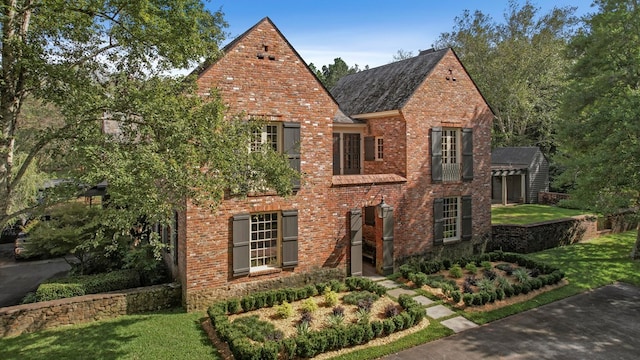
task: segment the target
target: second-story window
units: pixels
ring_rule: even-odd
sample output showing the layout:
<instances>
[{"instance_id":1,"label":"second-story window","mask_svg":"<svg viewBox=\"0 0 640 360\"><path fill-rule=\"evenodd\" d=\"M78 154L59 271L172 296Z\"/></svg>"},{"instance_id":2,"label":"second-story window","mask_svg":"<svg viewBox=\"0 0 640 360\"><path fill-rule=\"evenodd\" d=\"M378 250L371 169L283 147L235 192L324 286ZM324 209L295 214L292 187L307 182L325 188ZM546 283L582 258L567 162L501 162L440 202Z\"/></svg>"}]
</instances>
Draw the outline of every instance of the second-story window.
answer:
<instances>
[{"instance_id":1,"label":"second-story window","mask_svg":"<svg viewBox=\"0 0 640 360\"><path fill-rule=\"evenodd\" d=\"M333 133L333 174L338 175L342 174L346 175L353 174L361 174L361 133L346 133Z\"/></svg>"},{"instance_id":2,"label":"second-story window","mask_svg":"<svg viewBox=\"0 0 640 360\"><path fill-rule=\"evenodd\" d=\"M384 141L383 137L376 137L375 140L376 147L375 152L375 160L380 161L384 160L383 159L384 151Z\"/></svg>"},{"instance_id":3,"label":"second-story window","mask_svg":"<svg viewBox=\"0 0 640 360\"><path fill-rule=\"evenodd\" d=\"M275 123L266 125L260 130L254 131L253 138L251 145L251 151L257 151L263 147L261 146L270 146L274 151L279 152L281 151L280 138L281 140L281 125Z\"/></svg>"},{"instance_id":4,"label":"second-story window","mask_svg":"<svg viewBox=\"0 0 640 360\"><path fill-rule=\"evenodd\" d=\"M442 153L443 181L455 181L460 180L459 145L459 137L460 133L459 130L453 129L444 129L442 132Z\"/></svg>"},{"instance_id":5,"label":"second-story window","mask_svg":"<svg viewBox=\"0 0 640 360\"><path fill-rule=\"evenodd\" d=\"M431 173L433 182L453 182L462 180L467 181L473 180L473 130L470 128L438 128L431 128Z\"/></svg>"}]
</instances>

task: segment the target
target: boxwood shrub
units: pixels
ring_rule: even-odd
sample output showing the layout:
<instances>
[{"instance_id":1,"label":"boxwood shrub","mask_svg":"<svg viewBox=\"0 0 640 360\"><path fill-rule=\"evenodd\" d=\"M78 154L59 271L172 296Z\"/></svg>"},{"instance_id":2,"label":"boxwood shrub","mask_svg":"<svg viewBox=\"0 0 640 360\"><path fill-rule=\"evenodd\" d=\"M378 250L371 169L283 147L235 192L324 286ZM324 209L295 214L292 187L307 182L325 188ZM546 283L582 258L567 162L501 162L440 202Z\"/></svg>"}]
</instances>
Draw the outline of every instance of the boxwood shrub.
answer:
<instances>
[{"instance_id":1,"label":"boxwood shrub","mask_svg":"<svg viewBox=\"0 0 640 360\"><path fill-rule=\"evenodd\" d=\"M134 270L128 269L92 275L81 275L48 280L42 283L36 291L36 297L37 301L46 301L77 296L113 291L137 287L141 286L141 280L138 272Z\"/></svg>"}]
</instances>

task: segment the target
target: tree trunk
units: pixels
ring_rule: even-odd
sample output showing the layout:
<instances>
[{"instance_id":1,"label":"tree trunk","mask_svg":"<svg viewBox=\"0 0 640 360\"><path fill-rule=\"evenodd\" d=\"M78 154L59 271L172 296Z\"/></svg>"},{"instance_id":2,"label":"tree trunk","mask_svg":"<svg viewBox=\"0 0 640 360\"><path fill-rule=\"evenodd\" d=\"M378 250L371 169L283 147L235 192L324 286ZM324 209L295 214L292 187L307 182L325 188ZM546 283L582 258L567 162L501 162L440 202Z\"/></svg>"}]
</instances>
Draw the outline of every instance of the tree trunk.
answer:
<instances>
[{"instance_id":1,"label":"tree trunk","mask_svg":"<svg viewBox=\"0 0 640 360\"><path fill-rule=\"evenodd\" d=\"M631 253L631 258L634 260L640 260L640 224L639 222L637 229L637 234L635 243Z\"/></svg>"}]
</instances>

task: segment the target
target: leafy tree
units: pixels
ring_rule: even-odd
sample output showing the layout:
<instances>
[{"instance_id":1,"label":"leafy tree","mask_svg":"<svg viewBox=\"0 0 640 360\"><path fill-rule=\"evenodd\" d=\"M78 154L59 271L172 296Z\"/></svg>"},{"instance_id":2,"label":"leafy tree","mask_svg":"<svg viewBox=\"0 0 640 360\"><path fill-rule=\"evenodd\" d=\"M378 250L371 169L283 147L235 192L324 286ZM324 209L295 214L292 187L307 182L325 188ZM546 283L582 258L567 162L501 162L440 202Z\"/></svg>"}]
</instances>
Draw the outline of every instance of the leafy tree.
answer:
<instances>
[{"instance_id":1,"label":"leafy tree","mask_svg":"<svg viewBox=\"0 0 640 360\"><path fill-rule=\"evenodd\" d=\"M547 154L554 149L552 125L557 116L558 101L557 94L563 89L568 63L563 54L576 19L572 15L576 8L554 8L549 13L540 15L539 10L529 0L522 3L510 0L503 23L499 23L480 11L471 12L466 10L455 21L454 31L441 34L434 47L453 47L495 113L493 133L493 146L540 146Z\"/></svg>"},{"instance_id":2,"label":"leafy tree","mask_svg":"<svg viewBox=\"0 0 640 360\"><path fill-rule=\"evenodd\" d=\"M99 261L99 257L105 259L111 257L114 266L122 265L118 258L122 256L122 247L127 248L126 238L114 230L104 227L102 223L103 217L102 209L98 207L89 207L79 202L72 202L58 205L50 209L47 220L32 220L38 223L31 227L26 244L26 251L30 254L35 254L51 256L63 256L70 255L76 260L68 262L81 274L86 273L88 263L98 261L105 265L110 261ZM103 271L110 269L106 267Z\"/></svg>"},{"instance_id":3,"label":"leafy tree","mask_svg":"<svg viewBox=\"0 0 640 360\"><path fill-rule=\"evenodd\" d=\"M402 49L399 49L396 54L393 55L392 60L391 62L395 62L400 61L407 59L408 59L414 56L412 51L406 51Z\"/></svg>"},{"instance_id":4,"label":"leafy tree","mask_svg":"<svg viewBox=\"0 0 640 360\"><path fill-rule=\"evenodd\" d=\"M319 79L327 89L331 89L337 82L341 78L347 75L355 73L361 70L357 64L353 67L349 67L340 57L334 59L334 63L332 64L322 66L322 70L318 70L313 63L309 64L310 69L314 72ZM365 66L365 69L368 69L368 66Z\"/></svg>"},{"instance_id":5,"label":"leafy tree","mask_svg":"<svg viewBox=\"0 0 640 360\"><path fill-rule=\"evenodd\" d=\"M266 151L258 154L236 150L246 148L255 126L233 120L233 114L225 114L223 106L213 90L207 99L196 95L193 76L186 79L163 76L168 70L190 67L204 59L215 59L224 34L222 30L226 25L220 12L210 13L199 0L109 0L82 1L60 0L50 1L14 0L0 4L2 40L0 97L0 225L19 215L35 214L38 209L76 197L84 188L106 180L109 185L110 203L108 219L113 227L125 229L143 217L149 223L166 219L174 208L184 205L187 198L198 204L214 205L232 185L239 194L248 191L247 174L265 179L280 193L290 193L290 179L293 173L282 156ZM47 178L74 179L48 190L41 203L32 191L44 171ZM114 130L106 134L102 128Z\"/></svg>"},{"instance_id":6,"label":"leafy tree","mask_svg":"<svg viewBox=\"0 0 640 360\"><path fill-rule=\"evenodd\" d=\"M612 214L623 208L640 206L640 6L636 0L597 0L598 11L586 19L586 25L570 43L569 54L573 63L570 74L570 82L565 94L562 109L562 121L558 123L558 134L561 141L561 160L566 169L560 181L574 185L571 200L585 207L591 207L606 214ZM640 260L640 231L632 253L632 258Z\"/></svg>"}]
</instances>

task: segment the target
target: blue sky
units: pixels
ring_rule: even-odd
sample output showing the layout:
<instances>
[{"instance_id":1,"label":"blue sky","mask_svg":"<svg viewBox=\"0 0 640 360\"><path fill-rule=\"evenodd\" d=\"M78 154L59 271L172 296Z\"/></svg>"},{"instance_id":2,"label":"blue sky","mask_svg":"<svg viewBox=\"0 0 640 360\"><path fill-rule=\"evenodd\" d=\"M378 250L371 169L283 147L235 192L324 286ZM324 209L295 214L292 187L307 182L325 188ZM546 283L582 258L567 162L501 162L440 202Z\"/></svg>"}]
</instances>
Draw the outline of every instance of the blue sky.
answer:
<instances>
[{"instance_id":1,"label":"blue sky","mask_svg":"<svg viewBox=\"0 0 640 360\"><path fill-rule=\"evenodd\" d=\"M416 56L418 51L430 48L441 33L452 30L455 17L461 15L465 9L480 10L497 21L502 22L504 12L507 8L508 0L392 0L326 0L322 1L294 0L212 0L206 3L209 10L221 9L229 26L226 30L230 35L227 42L238 36L267 15L271 19L307 63L314 63L318 68L332 62L334 58L340 57L350 66L357 64L362 68L366 65L373 67L389 63L399 49L412 52ZM531 0L540 10L539 14L544 14L554 7L577 6L576 16L595 11L591 6L591 0Z\"/></svg>"}]
</instances>

